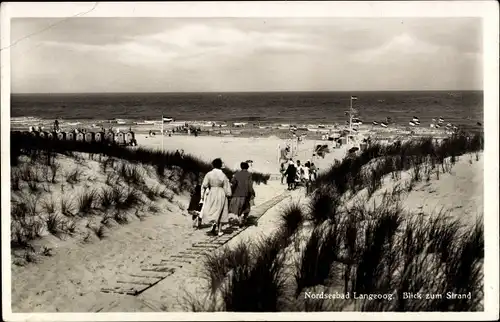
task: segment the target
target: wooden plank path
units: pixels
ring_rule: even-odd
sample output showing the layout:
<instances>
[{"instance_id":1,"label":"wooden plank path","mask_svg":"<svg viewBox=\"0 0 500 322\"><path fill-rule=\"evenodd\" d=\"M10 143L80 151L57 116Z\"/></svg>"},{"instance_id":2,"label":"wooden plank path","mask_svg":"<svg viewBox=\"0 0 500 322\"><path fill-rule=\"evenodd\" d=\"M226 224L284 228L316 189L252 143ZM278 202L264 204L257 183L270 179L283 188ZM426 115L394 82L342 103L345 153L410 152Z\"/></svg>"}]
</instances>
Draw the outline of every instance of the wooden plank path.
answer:
<instances>
[{"instance_id":1,"label":"wooden plank path","mask_svg":"<svg viewBox=\"0 0 500 322\"><path fill-rule=\"evenodd\" d=\"M201 241L195 243L183 251L173 255L166 259L161 260L159 263L149 263L140 268L136 272L118 277L114 286L102 288L100 292L123 294L137 296L166 278L172 275L178 270L185 266L192 264L199 258L223 246L243 231L249 226L243 228L232 226L224 230L224 235L220 236L208 236ZM253 208L249 216L257 220L261 217L271 208L290 196L290 192L286 191L281 194Z\"/></svg>"}]
</instances>

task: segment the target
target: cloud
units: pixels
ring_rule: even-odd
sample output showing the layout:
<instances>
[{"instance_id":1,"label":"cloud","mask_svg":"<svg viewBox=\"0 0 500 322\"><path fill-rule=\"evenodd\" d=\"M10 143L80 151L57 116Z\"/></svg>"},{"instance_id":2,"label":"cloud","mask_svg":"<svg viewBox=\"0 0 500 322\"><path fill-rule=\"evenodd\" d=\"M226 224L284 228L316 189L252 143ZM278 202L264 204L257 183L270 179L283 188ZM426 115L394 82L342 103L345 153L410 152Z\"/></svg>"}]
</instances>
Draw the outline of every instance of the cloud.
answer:
<instances>
[{"instance_id":1,"label":"cloud","mask_svg":"<svg viewBox=\"0 0 500 322\"><path fill-rule=\"evenodd\" d=\"M469 19L419 18L382 18L232 19L81 18L69 21L19 43L12 51L13 89L17 91L137 91L312 90L363 90L404 87L409 89L451 87L477 88L481 86L482 59L480 43L481 35L480 20ZM13 38L18 37L54 22L46 19L16 19L12 26Z\"/></svg>"},{"instance_id":2,"label":"cloud","mask_svg":"<svg viewBox=\"0 0 500 322\"><path fill-rule=\"evenodd\" d=\"M190 24L178 28L165 30L160 32L147 35L138 35L122 37L121 41L108 44L92 44L69 42L43 41L45 46L73 51L79 51L95 55L101 55L101 59L116 59L126 63L136 65L164 63L176 63L182 65L192 64L196 61L200 62L201 57L211 57L219 60L223 57L232 56L240 57L244 55L255 54L266 52L282 53L312 51L320 48L316 45L307 43L307 38L289 33L279 32L273 32L267 33L255 31L245 32L236 28L218 27L207 26L202 24Z\"/></svg>"},{"instance_id":3,"label":"cloud","mask_svg":"<svg viewBox=\"0 0 500 322\"><path fill-rule=\"evenodd\" d=\"M440 53L441 47L421 41L407 33L396 36L380 46L357 52L352 58L354 61L363 62L370 62L380 63L384 61L395 61L400 60L406 57L407 60L414 55L435 55Z\"/></svg>"}]
</instances>

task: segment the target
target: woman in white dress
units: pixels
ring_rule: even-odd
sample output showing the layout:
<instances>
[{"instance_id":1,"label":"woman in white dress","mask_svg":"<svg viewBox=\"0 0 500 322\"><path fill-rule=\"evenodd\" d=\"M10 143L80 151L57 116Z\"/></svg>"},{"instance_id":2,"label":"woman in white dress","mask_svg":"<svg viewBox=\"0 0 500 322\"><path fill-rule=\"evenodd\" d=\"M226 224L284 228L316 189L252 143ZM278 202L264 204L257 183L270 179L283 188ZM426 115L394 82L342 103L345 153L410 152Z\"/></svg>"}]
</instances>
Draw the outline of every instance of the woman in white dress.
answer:
<instances>
[{"instance_id":1,"label":"woman in white dress","mask_svg":"<svg viewBox=\"0 0 500 322\"><path fill-rule=\"evenodd\" d=\"M228 212L228 197L231 197L232 193L229 180L221 169L222 169L222 160L219 157L212 162L213 169L205 175L202 185L200 202L204 204L200 213L200 218L208 222L212 222L211 232L218 235L222 235L221 226L222 222L227 222Z\"/></svg>"}]
</instances>

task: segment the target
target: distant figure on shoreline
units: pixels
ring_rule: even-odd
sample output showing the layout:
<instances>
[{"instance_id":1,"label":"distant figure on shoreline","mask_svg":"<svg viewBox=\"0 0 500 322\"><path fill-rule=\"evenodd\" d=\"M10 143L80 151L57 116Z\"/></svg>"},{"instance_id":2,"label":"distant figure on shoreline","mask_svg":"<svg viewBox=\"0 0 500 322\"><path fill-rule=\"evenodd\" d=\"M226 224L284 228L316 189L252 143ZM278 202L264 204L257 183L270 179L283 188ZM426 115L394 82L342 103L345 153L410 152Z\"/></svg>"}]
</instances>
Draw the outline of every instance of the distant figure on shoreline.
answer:
<instances>
[{"instance_id":1,"label":"distant figure on shoreline","mask_svg":"<svg viewBox=\"0 0 500 322\"><path fill-rule=\"evenodd\" d=\"M54 121L54 132L59 132L60 130L59 123L57 119Z\"/></svg>"}]
</instances>

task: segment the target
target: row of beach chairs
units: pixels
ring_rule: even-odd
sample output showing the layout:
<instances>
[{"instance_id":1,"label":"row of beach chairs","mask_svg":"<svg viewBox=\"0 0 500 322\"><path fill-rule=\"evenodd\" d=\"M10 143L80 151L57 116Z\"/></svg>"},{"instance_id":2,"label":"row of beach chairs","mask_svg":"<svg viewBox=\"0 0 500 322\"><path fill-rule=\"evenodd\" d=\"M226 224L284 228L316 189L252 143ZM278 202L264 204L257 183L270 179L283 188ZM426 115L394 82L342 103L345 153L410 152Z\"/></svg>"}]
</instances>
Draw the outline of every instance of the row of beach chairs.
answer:
<instances>
[{"instance_id":1,"label":"row of beach chairs","mask_svg":"<svg viewBox=\"0 0 500 322\"><path fill-rule=\"evenodd\" d=\"M42 132L34 131L31 132L27 131L23 134L46 139L52 140L67 141L72 141L94 143L102 143L126 145L137 145L135 137L135 133L131 131L127 132L121 132L117 133L109 132L86 132L84 133L80 132L76 133L72 132L52 132L40 131Z\"/></svg>"}]
</instances>

